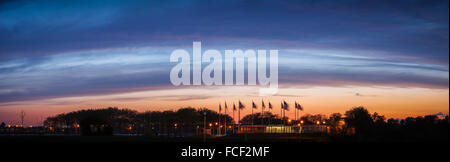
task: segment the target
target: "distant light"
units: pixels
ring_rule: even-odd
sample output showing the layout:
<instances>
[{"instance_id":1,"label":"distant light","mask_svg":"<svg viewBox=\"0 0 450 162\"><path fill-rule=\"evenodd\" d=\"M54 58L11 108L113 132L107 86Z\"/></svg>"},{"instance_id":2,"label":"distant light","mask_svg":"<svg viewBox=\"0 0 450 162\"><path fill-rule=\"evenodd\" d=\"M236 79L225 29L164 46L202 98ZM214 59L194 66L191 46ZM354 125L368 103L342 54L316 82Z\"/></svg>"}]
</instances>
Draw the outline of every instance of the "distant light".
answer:
<instances>
[{"instance_id":1,"label":"distant light","mask_svg":"<svg viewBox=\"0 0 450 162\"><path fill-rule=\"evenodd\" d=\"M209 123L210 128L212 125L212 123Z\"/></svg>"},{"instance_id":2,"label":"distant light","mask_svg":"<svg viewBox=\"0 0 450 162\"><path fill-rule=\"evenodd\" d=\"M289 124L292 120L290 119L288 119Z\"/></svg>"},{"instance_id":3,"label":"distant light","mask_svg":"<svg viewBox=\"0 0 450 162\"><path fill-rule=\"evenodd\" d=\"M305 122L302 120L299 122L302 124Z\"/></svg>"},{"instance_id":4,"label":"distant light","mask_svg":"<svg viewBox=\"0 0 450 162\"><path fill-rule=\"evenodd\" d=\"M320 125L320 121L316 121L316 124L319 125Z\"/></svg>"},{"instance_id":5,"label":"distant light","mask_svg":"<svg viewBox=\"0 0 450 162\"><path fill-rule=\"evenodd\" d=\"M321 123L326 124L326 122L324 121Z\"/></svg>"},{"instance_id":6,"label":"distant light","mask_svg":"<svg viewBox=\"0 0 450 162\"><path fill-rule=\"evenodd\" d=\"M215 122L215 125L218 125L218 122Z\"/></svg>"}]
</instances>

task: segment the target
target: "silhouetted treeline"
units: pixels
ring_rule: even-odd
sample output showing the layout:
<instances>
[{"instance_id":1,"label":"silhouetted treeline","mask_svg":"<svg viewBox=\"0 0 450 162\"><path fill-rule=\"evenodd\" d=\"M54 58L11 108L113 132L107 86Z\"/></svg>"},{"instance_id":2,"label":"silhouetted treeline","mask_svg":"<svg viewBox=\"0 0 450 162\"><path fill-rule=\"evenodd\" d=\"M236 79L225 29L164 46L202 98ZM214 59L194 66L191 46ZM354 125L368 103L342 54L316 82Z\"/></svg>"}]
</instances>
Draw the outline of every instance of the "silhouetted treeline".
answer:
<instances>
[{"instance_id":1,"label":"silhouetted treeline","mask_svg":"<svg viewBox=\"0 0 450 162\"><path fill-rule=\"evenodd\" d=\"M377 113L370 114L364 107L355 107L345 112L345 114L335 113L327 117L321 114L312 115L308 114L303 115L297 119L291 119L285 118L281 119L279 115L275 115L269 112L250 114L243 117L240 123L245 124L265 125L269 124L273 125L277 125L281 124L294 126L313 125L326 125L328 129L328 135L339 140L345 139L363 141L412 141L441 140L448 141L449 129L449 120L448 115L443 118L435 115L430 115L422 117L410 117L403 119L387 119L383 116ZM228 115L219 115L217 112L206 109L183 108L176 111L152 111L140 113L134 110L113 108L96 109L76 111L47 118L44 123L45 126L55 129L74 128L78 127L78 133L85 135L111 135L115 133L143 134L148 135L172 135L181 136L198 134L204 126L208 128L218 127L222 125L226 122L230 127L234 120ZM206 111L206 126L204 123L204 114Z\"/></svg>"},{"instance_id":2,"label":"silhouetted treeline","mask_svg":"<svg viewBox=\"0 0 450 162\"><path fill-rule=\"evenodd\" d=\"M154 135L169 134L180 135L184 132L195 132L196 129L203 128L204 116L203 114L206 113L206 124L218 122L220 116L221 123L227 122L231 124L232 120L230 116L221 114L220 115L216 112L206 109L183 108L176 111L151 111L140 113L134 110L109 107L105 109L93 109L76 111L62 114L52 117L47 118L44 122L44 125L51 128L58 129L71 128L79 126L80 133L83 135L111 135L114 133L128 133Z\"/></svg>"},{"instance_id":3,"label":"silhouetted treeline","mask_svg":"<svg viewBox=\"0 0 450 162\"><path fill-rule=\"evenodd\" d=\"M354 130L354 134L350 135L351 140L366 141L448 141L449 135L449 117L448 115L440 119L435 115L431 115L415 117L410 117L403 119L392 119L394 118L387 119L383 116L377 113L370 114L364 107L356 107L345 112L345 117L338 113L332 114L327 121L330 128L330 133L336 136L349 135L345 133L350 129Z\"/></svg>"}]
</instances>

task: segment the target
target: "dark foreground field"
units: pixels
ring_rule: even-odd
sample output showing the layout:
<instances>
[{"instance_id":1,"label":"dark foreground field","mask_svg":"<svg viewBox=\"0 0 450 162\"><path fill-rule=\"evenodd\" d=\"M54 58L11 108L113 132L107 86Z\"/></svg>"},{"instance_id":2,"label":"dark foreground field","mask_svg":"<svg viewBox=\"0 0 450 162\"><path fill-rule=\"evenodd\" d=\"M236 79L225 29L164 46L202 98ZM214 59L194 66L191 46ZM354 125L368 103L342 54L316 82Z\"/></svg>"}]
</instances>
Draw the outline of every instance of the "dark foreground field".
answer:
<instances>
[{"instance_id":1,"label":"dark foreground field","mask_svg":"<svg viewBox=\"0 0 450 162\"><path fill-rule=\"evenodd\" d=\"M233 135L229 136L219 137L206 136L204 140L203 136L181 137L169 137L147 136L44 136L0 136L0 143L10 143L35 142L39 143L43 142L47 143L48 142L106 142L110 143L119 142L141 143L152 142L194 142L194 143L207 141L205 142L329 142L331 138L327 137L302 136L289 134L241 134L237 135Z\"/></svg>"},{"instance_id":2,"label":"dark foreground field","mask_svg":"<svg viewBox=\"0 0 450 162\"><path fill-rule=\"evenodd\" d=\"M206 136L205 140L203 136L179 137L155 136L72 136L64 135L58 136L52 135L48 136L44 135L34 136L0 136L0 143L46 143L50 142L59 143L71 143L75 142L92 143L166 143L164 142L173 143L212 143L233 143L237 142L240 143L244 142L269 143L299 143L297 142L306 143L362 143L372 142L384 143L388 142L401 143L416 143L418 142L423 143L448 142L448 138L444 140L431 138L429 139L382 139L378 138L374 139L370 138L350 137L352 136L340 137L313 135L283 134L237 134L235 135L231 135L220 137Z\"/></svg>"},{"instance_id":3,"label":"dark foreground field","mask_svg":"<svg viewBox=\"0 0 450 162\"><path fill-rule=\"evenodd\" d=\"M142 159L193 160L211 160L206 157L189 157L181 156L182 150L190 148L199 149L215 149L224 153L215 155L214 160L262 160L299 159L313 158L322 161L330 161L339 158L347 158L359 161L355 155L370 157L375 159L380 158L380 160L388 157L395 160L414 159L417 155L429 157L429 155L438 156L442 156L445 150L438 147L446 142L400 141L391 142L381 141L363 141L353 138L335 138L324 136L302 136L291 134L241 134L232 136L220 137L207 137L205 142L203 142L203 136L187 137L166 137L144 136L0 136L0 152L7 154L24 154L36 160L41 159L45 160L52 159L56 160L61 159L75 159L84 160L88 159L102 161L108 159L126 161L136 161ZM267 156L224 156L227 147L236 147L255 148L268 147L270 152ZM408 152L408 154L401 154L402 150ZM240 150L234 152L238 154ZM427 155L425 152L432 153Z\"/></svg>"}]
</instances>

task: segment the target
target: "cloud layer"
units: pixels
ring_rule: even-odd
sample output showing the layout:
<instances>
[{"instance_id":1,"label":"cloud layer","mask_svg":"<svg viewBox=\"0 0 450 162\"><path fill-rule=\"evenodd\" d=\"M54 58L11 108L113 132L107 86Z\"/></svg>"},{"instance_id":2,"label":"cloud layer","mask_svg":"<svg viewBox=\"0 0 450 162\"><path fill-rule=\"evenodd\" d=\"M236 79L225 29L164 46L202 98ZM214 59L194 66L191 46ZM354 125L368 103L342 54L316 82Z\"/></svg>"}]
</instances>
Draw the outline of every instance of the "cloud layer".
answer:
<instances>
[{"instance_id":1,"label":"cloud layer","mask_svg":"<svg viewBox=\"0 0 450 162\"><path fill-rule=\"evenodd\" d=\"M354 85L441 88L448 88L449 80L448 70L449 48L448 1L339 1L219 1L210 2L198 1L180 2L116 1L108 3L84 1L70 2L56 1L12 1L0 3L0 102L18 101L63 96L76 96L127 92L145 89L163 89L172 88L169 79L169 71L174 64L169 63L169 55L174 49L183 48L191 52L192 40L203 41L204 48L227 49L280 49L280 85L285 86L350 86Z\"/></svg>"}]
</instances>

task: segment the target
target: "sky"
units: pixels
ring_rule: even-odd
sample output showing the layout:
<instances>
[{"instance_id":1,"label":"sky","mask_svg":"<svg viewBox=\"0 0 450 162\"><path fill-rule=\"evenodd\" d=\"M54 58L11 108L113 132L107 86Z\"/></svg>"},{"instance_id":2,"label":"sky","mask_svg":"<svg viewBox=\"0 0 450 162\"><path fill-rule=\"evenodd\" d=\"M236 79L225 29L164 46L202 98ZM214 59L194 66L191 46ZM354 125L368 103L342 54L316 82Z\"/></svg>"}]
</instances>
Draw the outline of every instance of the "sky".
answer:
<instances>
[{"instance_id":1,"label":"sky","mask_svg":"<svg viewBox=\"0 0 450 162\"><path fill-rule=\"evenodd\" d=\"M287 0L275 1L130 1L4 1L0 2L0 121L13 124L18 123L20 110L26 113L25 124L40 125L47 116L76 110L114 106L142 111L171 110L189 106L197 108L204 107L217 111L219 103L243 101L249 107L252 100L259 103L263 100L272 102L275 106L274 113L279 113L279 101L299 102L306 108L302 114L330 114L336 112L343 113L354 106L364 106L371 112L376 112L389 117L397 118L449 112L449 2L445 0L421 1L355 1L351 0L335 1L291 1ZM171 52L177 49L184 49L192 53L192 41L201 41L203 50L216 49L222 52L227 49L252 49L279 50L279 92L271 97L258 97L258 86L172 86L169 76L170 71L176 64L169 61ZM241 113L246 114L252 109L248 108ZM293 117L293 110L287 113Z\"/></svg>"}]
</instances>

